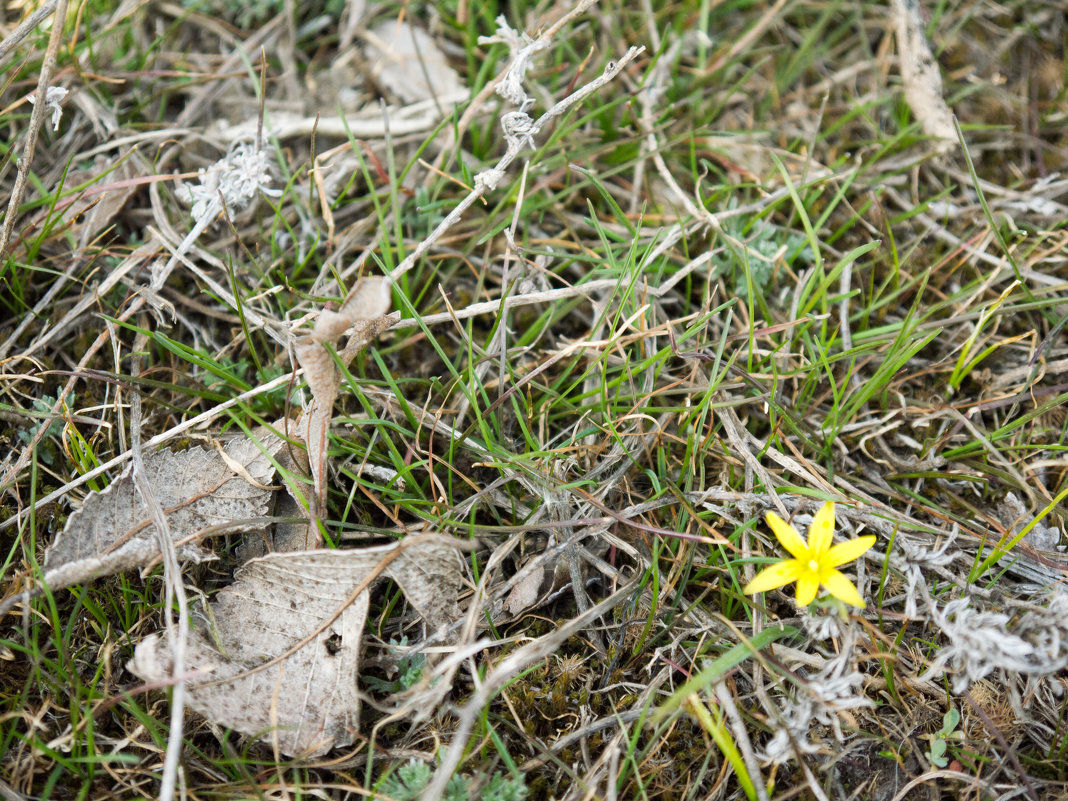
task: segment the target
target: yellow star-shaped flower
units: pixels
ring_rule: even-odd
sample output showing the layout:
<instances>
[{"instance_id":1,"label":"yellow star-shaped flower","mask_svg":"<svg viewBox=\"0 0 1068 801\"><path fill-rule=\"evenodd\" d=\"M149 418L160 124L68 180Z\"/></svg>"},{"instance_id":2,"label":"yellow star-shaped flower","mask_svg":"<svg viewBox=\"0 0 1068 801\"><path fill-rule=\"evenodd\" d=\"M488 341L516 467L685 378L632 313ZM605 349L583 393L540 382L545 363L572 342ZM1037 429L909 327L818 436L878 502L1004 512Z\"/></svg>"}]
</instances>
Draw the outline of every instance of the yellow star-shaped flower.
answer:
<instances>
[{"instance_id":1,"label":"yellow star-shaped flower","mask_svg":"<svg viewBox=\"0 0 1068 801\"><path fill-rule=\"evenodd\" d=\"M818 511L809 529L807 544L801 537L797 530L774 513L767 513L766 520L779 541L794 558L781 561L764 569L742 589L744 593L751 594L772 590L797 581L796 593L798 605L807 606L815 599L819 586L823 586L831 595L852 606L864 608L866 604L853 583L842 573L835 568L858 558L874 545L876 536L866 536L833 545L834 518L834 502L827 502Z\"/></svg>"}]
</instances>

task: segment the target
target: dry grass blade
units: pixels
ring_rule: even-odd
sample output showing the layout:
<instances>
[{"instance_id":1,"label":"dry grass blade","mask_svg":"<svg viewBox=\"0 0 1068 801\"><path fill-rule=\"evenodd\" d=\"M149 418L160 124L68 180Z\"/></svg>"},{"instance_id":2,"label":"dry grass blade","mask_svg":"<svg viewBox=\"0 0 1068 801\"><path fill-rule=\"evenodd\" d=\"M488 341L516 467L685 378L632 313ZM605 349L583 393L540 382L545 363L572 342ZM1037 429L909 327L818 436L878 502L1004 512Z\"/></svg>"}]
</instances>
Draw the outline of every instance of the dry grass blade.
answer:
<instances>
[{"instance_id":1,"label":"dry grass blade","mask_svg":"<svg viewBox=\"0 0 1068 801\"><path fill-rule=\"evenodd\" d=\"M31 13L19 26L0 42L0 62L4 59L11 50L15 47L34 29L52 14L58 6L58 0L49 0Z\"/></svg>"}]
</instances>

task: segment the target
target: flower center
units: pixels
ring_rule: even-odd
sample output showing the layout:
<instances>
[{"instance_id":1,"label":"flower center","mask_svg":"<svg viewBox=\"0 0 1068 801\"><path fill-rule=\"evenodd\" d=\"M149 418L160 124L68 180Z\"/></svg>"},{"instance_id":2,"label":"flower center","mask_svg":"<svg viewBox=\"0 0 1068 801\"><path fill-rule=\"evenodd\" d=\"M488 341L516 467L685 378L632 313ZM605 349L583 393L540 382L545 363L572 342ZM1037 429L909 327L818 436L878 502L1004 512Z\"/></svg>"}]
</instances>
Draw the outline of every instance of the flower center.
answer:
<instances>
[{"instance_id":1,"label":"flower center","mask_svg":"<svg viewBox=\"0 0 1068 801\"><path fill-rule=\"evenodd\" d=\"M819 563L816 559L812 559L808 562L807 567L813 572L819 572Z\"/></svg>"}]
</instances>

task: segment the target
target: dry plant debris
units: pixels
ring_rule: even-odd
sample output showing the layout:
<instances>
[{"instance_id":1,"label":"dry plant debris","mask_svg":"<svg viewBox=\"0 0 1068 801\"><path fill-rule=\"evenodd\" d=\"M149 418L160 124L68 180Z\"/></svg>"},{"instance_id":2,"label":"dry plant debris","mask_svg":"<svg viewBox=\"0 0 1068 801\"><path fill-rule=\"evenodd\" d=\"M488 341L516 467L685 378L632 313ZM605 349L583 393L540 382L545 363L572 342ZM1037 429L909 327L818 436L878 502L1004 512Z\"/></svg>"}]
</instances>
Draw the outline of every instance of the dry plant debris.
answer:
<instances>
[{"instance_id":1,"label":"dry plant debris","mask_svg":"<svg viewBox=\"0 0 1068 801\"><path fill-rule=\"evenodd\" d=\"M925 133L933 137L951 141L956 139L953 116L945 100L941 72L925 32L924 13L919 0L892 0L899 52L899 61L906 100L919 121Z\"/></svg>"},{"instance_id":2,"label":"dry plant debris","mask_svg":"<svg viewBox=\"0 0 1068 801\"><path fill-rule=\"evenodd\" d=\"M270 458L284 443L279 437L271 437L270 443L260 446L253 440L235 440L225 450L196 447L176 453L168 449L146 456L145 467L153 494L165 512L175 544L184 560L201 561L211 556L199 546L202 538L252 527L262 527L273 497L269 484L275 473ZM160 550L154 523L128 469L104 490L88 496L45 552L41 578L53 591L127 570L142 569L159 560Z\"/></svg>"},{"instance_id":3,"label":"dry plant debris","mask_svg":"<svg viewBox=\"0 0 1068 801\"><path fill-rule=\"evenodd\" d=\"M359 675L361 639L369 607L370 579L377 575L394 579L427 622L438 628L455 620L460 571L456 549L440 538L423 535L396 545L356 550L323 550L273 554L249 561L238 573L235 583L218 593L210 609L200 618L187 648L186 665L197 676L190 681L190 707L218 724L273 742L283 754L312 756L352 743L359 734L359 696L354 678ZM171 646L157 634L140 641L128 669L147 682L164 683L172 676Z\"/></svg>"},{"instance_id":4,"label":"dry plant debris","mask_svg":"<svg viewBox=\"0 0 1068 801\"><path fill-rule=\"evenodd\" d=\"M429 101L447 105L466 101L468 90L459 74L455 71L432 37L423 30L405 21L397 20L385 22L366 31L367 56L370 61L373 79L395 97L406 103Z\"/></svg>"},{"instance_id":5,"label":"dry plant debris","mask_svg":"<svg viewBox=\"0 0 1068 801\"><path fill-rule=\"evenodd\" d=\"M324 508L327 489L327 440L335 402L341 382L341 376L330 350L344 333L351 330L348 344L338 355L342 367L347 366L357 352L390 323L384 316L390 306L390 282L381 276L361 279L337 311L326 309L319 313L312 333L295 339L294 349L313 397L304 416L302 435L308 446L308 456L315 485L316 510Z\"/></svg>"},{"instance_id":6,"label":"dry plant debris","mask_svg":"<svg viewBox=\"0 0 1068 801\"><path fill-rule=\"evenodd\" d=\"M1068 560L1064 533L1068 487L1068 186L1067 21L1061 1L822 3L817 0L527 3L385 2L14 0L0 9L0 644L0 798L649 798L658 800L1068 798Z\"/></svg>"}]
</instances>

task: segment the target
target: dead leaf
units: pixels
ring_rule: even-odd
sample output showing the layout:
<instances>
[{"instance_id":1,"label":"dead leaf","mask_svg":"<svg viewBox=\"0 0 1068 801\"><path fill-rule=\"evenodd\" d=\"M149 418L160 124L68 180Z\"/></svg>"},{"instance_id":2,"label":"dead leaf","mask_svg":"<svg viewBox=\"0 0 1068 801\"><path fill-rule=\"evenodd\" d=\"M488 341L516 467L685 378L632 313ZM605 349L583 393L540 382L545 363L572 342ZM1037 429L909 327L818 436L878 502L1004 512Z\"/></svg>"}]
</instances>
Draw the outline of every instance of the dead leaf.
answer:
<instances>
[{"instance_id":1,"label":"dead leaf","mask_svg":"<svg viewBox=\"0 0 1068 801\"><path fill-rule=\"evenodd\" d=\"M505 607L512 619L518 618L521 613L534 607L541 596L541 590L545 572L543 566L540 562L529 566L529 573L512 588L505 601Z\"/></svg>"},{"instance_id":2,"label":"dead leaf","mask_svg":"<svg viewBox=\"0 0 1068 801\"><path fill-rule=\"evenodd\" d=\"M261 487L272 480L275 471L267 454L253 441L243 438L226 445L226 453L262 486L255 486L236 474L215 450L198 447L179 452L165 450L145 455L145 467L149 483L166 516L181 559L200 562L212 555L195 544L199 533L222 526L231 531L242 529L242 521L262 518L269 510L272 492ZM160 554L154 524L128 469L103 491L89 495L80 509L74 512L45 555L42 579L54 590L126 570L139 569L153 562ZM277 452L283 440L269 434L261 439L268 453Z\"/></svg>"},{"instance_id":3,"label":"dead leaf","mask_svg":"<svg viewBox=\"0 0 1068 801\"><path fill-rule=\"evenodd\" d=\"M423 544L402 549L397 558L386 568L385 573L396 582L411 604L433 630L455 621L460 615L458 597L461 587L462 563L456 549L470 545L462 541L450 543L449 538L438 536ZM385 546L391 549L397 546Z\"/></svg>"},{"instance_id":4,"label":"dead leaf","mask_svg":"<svg viewBox=\"0 0 1068 801\"><path fill-rule=\"evenodd\" d=\"M322 310L311 334L301 337L295 342L294 349L313 397L302 420L301 433L307 445L310 468L315 486L316 514L326 505L326 464L328 433L333 414L333 407L340 385L340 374L326 344L333 346L346 330L353 329L348 344L338 355L346 366L367 343L390 324L384 316L389 309L391 300L390 280L384 276L360 278L338 311Z\"/></svg>"},{"instance_id":5,"label":"dead leaf","mask_svg":"<svg viewBox=\"0 0 1068 801\"><path fill-rule=\"evenodd\" d=\"M109 225L112 220L125 206L131 197L141 187L132 180L135 176L132 159L126 159L118 164L101 156L97 158L92 167L69 171L64 186L71 188L95 181L64 210L62 218L72 220L70 231L83 247Z\"/></svg>"},{"instance_id":6,"label":"dead leaf","mask_svg":"<svg viewBox=\"0 0 1068 801\"><path fill-rule=\"evenodd\" d=\"M238 573L234 584L217 595L210 615L200 617L187 645L186 664L192 671L211 671L210 676L188 682L189 706L216 723L271 742L288 755L316 755L353 742L358 731L359 705L357 682L360 643L369 603L369 588L353 595L363 582L369 584L378 570L396 581L418 612L435 628L459 617L460 559L446 537L432 537L425 541L356 550L322 550L272 554L252 561ZM172 656L166 640L154 635L140 643L128 668L145 682L165 681L171 676Z\"/></svg>"},{"instance_id":7,"label":"dead leaf","mask_svg":"<svg viewBox=\"0 0 1068 801\"><path fill-rule=\"evenodd\" d=\"M491 617L495 624L509 622L529 611L544 605L564 588L574 586L571 560L579 559L579 569L584 576L587 571L587 562L579 557L578 552L563 551L552 538L528 540L531 555L522 560L519 572L510 580L515 582L504 598L496 601L491 611ZM590 543L587 552L598 558L602 557L609 547L607 542Z\"/></svg>"},{"instance_id":8,"label":"dead leaf","mask_svg":"<svg viewBox=\"0 0 1068 801\"><path fill-rule=\"evenodd\" d=\"M448 61L435 42L425 31L402 20L384 22L365 34L365 51L371 66L372 77L378 84L404 102L408 103L426 100L436 100L443 104L463 102L469 93L460 75L449 65Z\"/></svg>"}]
</instances>

